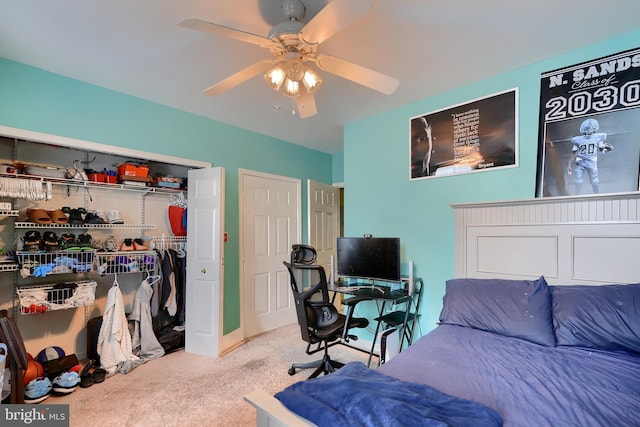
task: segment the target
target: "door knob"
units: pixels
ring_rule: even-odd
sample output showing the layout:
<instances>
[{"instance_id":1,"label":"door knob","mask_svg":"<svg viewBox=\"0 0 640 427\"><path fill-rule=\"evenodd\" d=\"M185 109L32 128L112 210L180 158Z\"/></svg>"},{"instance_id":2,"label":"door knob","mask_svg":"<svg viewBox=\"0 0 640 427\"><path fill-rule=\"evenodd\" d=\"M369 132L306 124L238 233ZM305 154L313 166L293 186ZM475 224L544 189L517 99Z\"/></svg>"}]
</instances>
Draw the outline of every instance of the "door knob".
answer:
<instances>
[{"instance_id":1,"label":"door knob","mask_svg":"<svg viewBox=\"0 0 640 427\"><path fill-rule=\"evenodd\" d=\"M201 268L201 273L204 273L202 274L206 273L206 269L204 267L202 270Z\"/></svg>"}]
</instances>

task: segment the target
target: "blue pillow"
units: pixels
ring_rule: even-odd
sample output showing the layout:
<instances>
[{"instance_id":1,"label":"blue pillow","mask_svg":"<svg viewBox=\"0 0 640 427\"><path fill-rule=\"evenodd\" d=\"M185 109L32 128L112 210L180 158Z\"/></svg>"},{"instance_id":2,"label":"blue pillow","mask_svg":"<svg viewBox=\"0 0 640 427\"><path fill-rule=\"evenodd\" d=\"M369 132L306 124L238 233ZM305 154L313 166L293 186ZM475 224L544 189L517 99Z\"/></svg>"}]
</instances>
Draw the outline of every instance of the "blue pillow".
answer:
<instances>
[{"instance_id":1,"label":"blue pillow","mask_svg":"<svg viewBox=\"0 0 640 427\"><path fill-rule=\"evenodd\" d=\"M640 284L590 286L584 285L551 286L553 303L552 304L553 321L558 345L567 346L576 346L608 350L629 350L640 353Z\"/></svg>"},{"instance_id":2,"label":"blue pillow","mask_svg":"<svg viewBox=\"0 0 640 427\"><path fill-rule=\"evenodd\" d=\"M545 279L541 276L538 280L475 279L464 278L448 280L446 284L446 293L443 299L443 307L440 317L440 323L464 326L522 339L546 346L555 346L556 341L551 316L551 295Z\"/></svg>"}]
</instances>

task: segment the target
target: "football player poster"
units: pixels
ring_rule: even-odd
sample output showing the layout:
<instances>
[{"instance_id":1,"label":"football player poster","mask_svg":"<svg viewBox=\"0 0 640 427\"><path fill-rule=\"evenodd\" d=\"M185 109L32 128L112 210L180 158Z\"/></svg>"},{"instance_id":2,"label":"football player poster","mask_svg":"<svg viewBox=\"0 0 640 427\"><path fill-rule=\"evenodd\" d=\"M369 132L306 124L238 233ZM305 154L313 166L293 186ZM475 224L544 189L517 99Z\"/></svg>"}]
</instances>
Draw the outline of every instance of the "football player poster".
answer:
<instances>
[{"instance_id":1,"label":"football player poster","mask_svg":"<svg viewBox=\"0 0 640 427\"><path fill-rule=\"evenodd\" d=\"M539 145L536 197L563 196L630 192L639 190L640 140L640 49L635 49L541 74L541 83Z\"/></svg>"},{"instance_id":2,"label":"football player poster","mask_svg":"<svg viewBox=\"0 0 640 427\"><path fill-rule=\"evenodd\" d=\"M410 122L410 175L411 180L461 174L517 166L517 120L516 107L518 103L517 88L412 118Z\"/></svg>"}]
</instances>

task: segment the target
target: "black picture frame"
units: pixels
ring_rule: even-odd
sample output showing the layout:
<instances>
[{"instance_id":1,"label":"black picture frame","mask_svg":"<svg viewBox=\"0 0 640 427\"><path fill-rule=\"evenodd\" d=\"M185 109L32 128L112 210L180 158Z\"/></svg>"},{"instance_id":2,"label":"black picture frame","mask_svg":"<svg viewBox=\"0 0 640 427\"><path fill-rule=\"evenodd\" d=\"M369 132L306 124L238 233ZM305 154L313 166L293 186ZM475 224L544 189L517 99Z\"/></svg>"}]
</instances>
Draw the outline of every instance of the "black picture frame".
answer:
<instances>
[{"instance_id":1,"label":"black picture frame","mask_svg":"<svg viewBox=\"0 0 640 427\"><path fill-rule=\"evenodd\" d=\"M635 192L640 189L640 49L634 49L544 73L541 79L538 155L535 197L557 197L581 195Z\"/></svg>"}]
</instances>

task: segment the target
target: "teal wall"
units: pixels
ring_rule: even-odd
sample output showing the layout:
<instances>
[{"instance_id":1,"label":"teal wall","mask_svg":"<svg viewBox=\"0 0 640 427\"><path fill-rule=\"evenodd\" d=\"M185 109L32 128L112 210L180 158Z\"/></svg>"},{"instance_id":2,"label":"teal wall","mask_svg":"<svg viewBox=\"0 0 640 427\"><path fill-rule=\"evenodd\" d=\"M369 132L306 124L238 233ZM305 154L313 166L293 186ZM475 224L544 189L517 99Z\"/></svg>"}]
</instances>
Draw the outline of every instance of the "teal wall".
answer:
<instances>
[{"instance_id":1,"label":"teal wall","mask_svg":"<svg viewBox=\"0 0 640 427\"><path fill-rule=\"evenodd\" d=\"M640 30L618 38L612 39L444 93L347 125L345 130L344 157L345 207L345 236L358 236L368 233L378 236L397 236L401 238L404 269L408 260L414 260L416 273L425 280L421 326L422 332L426 333L435 326L441 309L446 280L454 276L454 213L450 205L455 203L533 198L535 193L538 135L538 120L541 73L640 46ZM410 118L506 90L519 87L519 167L447 177L409 181L409 122Z\"/></svg>"},{"instance_id":2,"label":"teal wall","mask_svg":"<svg viewBox=\"0 0 640 427\"><path fill-rule=\"evenodd\" d=\"M344 182L344 153L337 153L332 156L332 174L333 180L331 181L335 184L342 183Z\"/></svg>"},{"instance_id":3,"label":"teal wall","mask_svg":"<svg viewBox=\"0 0 640 427\"><path fill-rule=\"evenodd\" d=\"M226 168L225 205L225 228L230 237L225 247L225 280L224 333L237 329L240 323L239 288L238 169L241 168L302 179L302 200L306 200L306 180L311 179L328 184L332 183L332 157L328 154L312 150L205 118L44 71L0 58L0 125L40 132L122 147L204 161ZM302 241L307 242L306 203L302 203Z\"/></svg>"}]
</instances>

